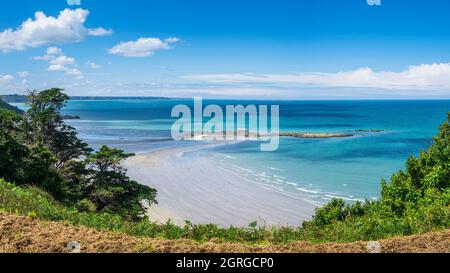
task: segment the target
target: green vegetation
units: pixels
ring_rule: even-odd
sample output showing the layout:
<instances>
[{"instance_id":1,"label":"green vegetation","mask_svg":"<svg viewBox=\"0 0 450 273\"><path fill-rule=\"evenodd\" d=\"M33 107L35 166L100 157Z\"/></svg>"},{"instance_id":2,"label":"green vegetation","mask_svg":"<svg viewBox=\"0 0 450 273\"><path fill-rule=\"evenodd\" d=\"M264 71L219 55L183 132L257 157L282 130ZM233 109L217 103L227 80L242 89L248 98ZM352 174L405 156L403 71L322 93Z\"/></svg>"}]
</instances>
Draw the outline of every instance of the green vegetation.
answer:
<instances>
[{"instance_id":1,"label":"green vegetation","mask_svg":"<svg viewBox=\"0 0 450 273\"><path fill-rule=\"evenodd\" d=\"M142 204L143 200L151 205L156 202L156 190L149 188L129 179L126 175L126 170L121 167L119 162L132 155L116 149L112 149L105 146L95 153L82 141L78 138L76 130L64 123L61 111L69 98L59 89L50 89L40 92L31 92L29 96L29 108L22 117L11 111L5 110L0 110L0 176L6 180L17 185L32 185L40 187L62 204L71 207L76 207L81 211L104 212L113 213L130 220L138 220L144 217L145 208Z\"/></svg>"},{"instance_id":2,"label":"green vegetation","mask_svg":"<svg viewBox=\"0 0 450 273\"><path fill-rule=\"evenodd\" d=\"M107 213L81 212L74 208L69 208L59 203L44 191L34 186L19 187L6 182L0 179L0 212L22 215L52 221L60 221L75 225L81 225L101 230L106 230L125 233L130 235L139 236L169 239L180 239L184 238L191 239L198 241L207 241L214 239L221 241L233 241L251 243L258 243L268 241L275 243L283 243L301 239L301 229L292 227L268 229L257 227L256 222L245 228L220 228L213 224L207 225L194 225L188 222L184 227L177 226L169 222L163 225L151 222L147 220L143 219L139 221L128 221L118 215Z\"/></svg>"},{"instance_id":3,"label":"green vegetation","mask_svg":"<svg viewBox=\"0 0 450 273\"><path fill-rule=\"evenodd\" d=\"M188 221L184 227L179 227L169 222L163 225L149 222L143 215L144 208L141 202L156 203L156 191L129 179L126 175L126 170L119 165L121 161L132 155L116 149L105 147L94 153L81 141L77 138L75 129L64 124L60 112L68 98L58 88L30 94L30 110L22 117L10 111L0 110L0 175L4 180L0 179L0 207L1 211L100 229L122 232L130 235L176 239L186 238L201 241L213 240L252 243L262 243L269 242L279 244L302 240L317 242L333 241L344 242L360 240L376 240L401 235L408 235L450 228L450 117L441 127L430 148L419 155L408 159L405 170L397 172L389 181L382 181L382 192L379 200L347 204L342 200L336 199L317 211L312 220L304 223L301 227L259 227L255 222L244 228L221 228L215 225L194 225Z\"/></svg>"}]
</instances>

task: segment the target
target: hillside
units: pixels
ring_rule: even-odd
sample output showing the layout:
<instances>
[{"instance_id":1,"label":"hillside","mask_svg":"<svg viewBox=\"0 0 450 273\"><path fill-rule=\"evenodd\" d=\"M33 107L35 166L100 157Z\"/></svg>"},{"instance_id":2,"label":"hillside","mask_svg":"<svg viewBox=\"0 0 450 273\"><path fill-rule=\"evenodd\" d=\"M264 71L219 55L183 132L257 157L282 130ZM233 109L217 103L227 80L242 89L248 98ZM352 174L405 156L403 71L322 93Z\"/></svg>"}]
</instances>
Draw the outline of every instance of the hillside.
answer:
<instances>
[{"instance_id":1,"label":"hillside","mask_svg":"<svg viewBox=\"0 0 450 273\"><path fill-rule=\"evenodd\" d=\"M21 114L24 112L18 108L11 105L5 102L1 99L0 100L0 109L4 109L13 111L19 114Z\"/></svg>"},{"instance_id":2,"label":"hillside","mask_svg":"<svg viewBox=\"0 0 450 273\"><path fill-rule=\"evenodd\" d=\"M31 218L0 214L0 253L59 253L70 252L65 248L69 242L75 241L81 244L81 252L93 253L97 252L106 253L140 252L155 253L238 253L246 252L257 253L368 253L367 242L313 244L306 242L297 242L284 245L253 245L238 243L217 243L213 241L204 243L187 240L167 240L151 238L142 238L130 236L121 233L103 232L79 226L72 226L67 224L37 220ZM405 237L398 237L379 241L382 252L388 253L431 252L440 252L450 253L450 230Z\"/></svg>"},{"instance_id":3,"label":"hillside","mask_svg":"<svg viewBox=\"0 0 450 273\"><path fill-rule=\"evenodd\" d=\"M5 102L10 103L23 103L27 102L28 99L26 95L13 94L9 94L7 95L1 95L0 98L2 100Z\"/></svg>"}]
</instances>

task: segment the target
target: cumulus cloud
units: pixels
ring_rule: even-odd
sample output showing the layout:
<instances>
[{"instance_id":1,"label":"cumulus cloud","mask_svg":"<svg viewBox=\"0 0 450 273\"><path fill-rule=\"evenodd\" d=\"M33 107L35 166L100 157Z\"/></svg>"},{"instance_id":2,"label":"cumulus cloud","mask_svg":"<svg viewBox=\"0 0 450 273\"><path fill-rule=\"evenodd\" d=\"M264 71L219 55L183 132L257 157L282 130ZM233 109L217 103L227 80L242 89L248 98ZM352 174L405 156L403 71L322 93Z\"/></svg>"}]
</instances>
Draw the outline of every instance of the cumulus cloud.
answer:
<instances>
[{"instance_id":1,"label":"cumulus cloud","mask_svg":"<svg viewBox=\"0 0 450 273\"><path fill-rule=\"evenodd\" d=\"M62 50L60 48L56 47L51 47L47 48L47 51L46 51L48 55L62 55Z\"/></svg>"},{"instance_id":2,"label":"cumulus cloud","mask_svg":"<svg viewBox=\"0 0 450 273\"><path fill-rule=\"evenodd\" d=\"M111 29L106 29L102 27L98 27L100 28L88 29L88 34L92 36L108 36L113 34L113 30Z\"/></svg>"},{"instance_id":3,"label":"cumulus cloud","mask_svg":"<svg viewBox=\"0 0 450 273\"><path fill-rule=\"evenodd\" d=\"M16 50L20 51L30 47L37 47L50 44L56 44L78 42L84 39L87 35L102 36L101 34L112 32L112 30L105 30L104 28L88 29L84 26L90 11L79 8L74 10L68 9L61 11L57 17L47 16L43 11L35 12L34 19L30 18L23 22L18 28L14 29L10 28L0 32L0 50L5 53Z\"/></svg>"},{"instance_id":4,"label":"cumulus cloud","mask_svg":"<svg viewBox=\"0 0 450 273\"><path fill-rule=\"evenodd\" d=\"M25 78L29 76L29 72L17 72L17 75L22 79L17 79L11 74L0 74L0 93L18 93L29 88L27 79ZM27 73L28 74L23 74L23 73Z\"/></svg>"},{"instance_id":5,"label":"cumulus cloud","mask_svg":"<svg viewBox=\"0 0 450 273\"><path fill-rule=\"evenodd\" d=\"M19 77L25 79L23 78L28 78L30 76L30 72L26 71L21 71L17 73Z\"/></svg>"},{"instance_id":6,"label":"cumulus cloud","mask_svg":"<svg viewBox=\"0 0 450 273\"><path fill-rule=\"evenodd\" d=\"M89 61L87 63L86 61L86 66L92 69L100 69L101 67L101 66L93 62Z\"/></svg>"},{"instance_id":7,"label":"cumulus cloud","mask_svg":"<svg viewBox=\"0 0 450 273\"><path fill-rule=\"evenodd\" d=\"M48 70L53 72L60 71L67 71L68 69L68 68L62 65L58 64L51 64L50 66L49 64Z\"/></svg>"},{"instance_id":8,"label":"cumulus cloud","mask_svg":"<svg viewBox=\"0 0 450 273\"><path fill-rule=\"evenodd\" d=\"M75 63L75 59L71 57L64 56L60 56L55 58L51 60L50 59L50 64L55 65L60 65L64 66L69 65L73 65Z\"/></svg>"},{"instance_id":9,"label":"cumulus cloud","mask_svg":"<svg viewBox=\"0 0 450 273\"><path fill-rule=\"evenodd\" d=\"M50 47L46 49L46 54L41 56L34 56L33 59L35 60L50 61L63 54L61 49L57 47Z\"/></svg>"},{"instance_id":10,"label":"cumulus cloud","mask_svg":"<svg viewBox=\"0 0 450 273\"><path fill-rule=\"evenodd\" d=\"M370 6L380 6L381 4L381 0L367 0L367 4Z\"/></svg>"},{"instance_id":11,"label":"cumulus cloud","mask_svg":"<svg viewBox=\"0 0 450 273\"><path fill-rule=\"evenodd\" d=\"M46 49L46 54L42 56L36 56L32 59L48 62L49 66L47 71L56 72L64 72L68 75L73 77L77 79L82 79L83 75L81 71L77 68L75 58L71 57L65 56L60 48L54 47L50 47Z\"/></svg>"},{"instance_id":12,"label":"cumulus cloud","mask_svg":"<svg viewBox=\"0 0 450 273\"><path fill-rule=\"evenodd\" d=\"M12 92L16 90L17 90L14 76L10 74L0 74L0 92Z\"/></svg>"},{"instance_id":13,"label":"cumulus cloud","mask_svg":"<svg viewBox=\"0 0 450 273\"><path fill-rule=\"evenodd\" d=\"M350 71L343 71L332 73L309 72L292 74L255 74L251 73L190 75L183 78L210 83L231 83L268 84L335 87L350 87L373 88L396 89L446 89L450 88L450 63L436 63L432 64L425 64L409 67L405 70L397 72L389 71L373 71L371 68L365 67Z\"/></svg>"},{"instance_id":14,"label":"cumulus cloud","mask_svg":"<svg viewBox=\"0 0 450 273\"><path fill-rule=\"evenodd\" d=\"M118 55L128 57L145 57L152 56L156 51L163 50L167 50L172 49L170 45L179 41L180 39L173 37L163 40L156 38L140 38L135 41L122 42L107 51L111 54Z\"/></svg>"},{"instance_id":15,"label":"cumulus cloud","mask_svg":"<svg viewBox=\"0 0 450 273\"><path fill-rule=\"evenodd\" d=\"M71 6L75 5L79 5L77 6L81 5L81 0L67 0L67 4Z\"/></svg>"},{"instance_id":16,"label":"cumulus cloud","mask_svg":"<svg viewBox=\"0 0 450 273\"><path fill-rule=\"evenodd\" d=\"M10 74L5 74L7 75L0 75L0 83L9 83L13 81L14 81L15 77Z\"/></svg>"},{"instance_id":17,"label":"cumulus cloud","mask_svg":"<svg viewBox=\"0 0 450 273\"><path fill-rule=\"evenodd\" d=\"M73 76L78 79L82 79L83 78L83 74L79 69L75 68L70 68L72 69L67 70L66 74L72 76Z\"/></svg>"}]
</instances>

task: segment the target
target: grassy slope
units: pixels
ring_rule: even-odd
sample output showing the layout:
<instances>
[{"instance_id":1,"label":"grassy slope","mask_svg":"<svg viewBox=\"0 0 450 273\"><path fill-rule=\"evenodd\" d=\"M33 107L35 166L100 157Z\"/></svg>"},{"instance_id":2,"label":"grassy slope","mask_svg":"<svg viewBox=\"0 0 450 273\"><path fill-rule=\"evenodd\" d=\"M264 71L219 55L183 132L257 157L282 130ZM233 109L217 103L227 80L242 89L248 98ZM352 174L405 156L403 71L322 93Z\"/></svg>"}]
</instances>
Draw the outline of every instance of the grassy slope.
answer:
<instances>
[{"instance_id":1,"label":"grassy slope","mask_svg":"<svg viewBox=\"0 0 450 273\"><path fill-rule=\"evenodd\" d=\"M62 206L57 203L43 191L33 187L24 188L15 186L0 179L0 212L19 215L23 215L45 220L63 222L73 225L78 225L103 230L121 232L130 235L146 237L172 239L190 239L201 242L213 240L224 242L241 242L257 244L266 243L288 243L301 239L300 228L291 227L293 228L284 227L269 229L256 227L256 226L244 228L220 228L215 225L194 225L188 224L183 227L176 226L169 222L163 225L150 222L146 220L137 223L126 222L116 215L95 213L80 213L73 209Z\"/></svg>"},{"instance_id":2,"label":"grassy slope","mask_svg":"<svg viewBox=\"0 0 450 273\"><path fill-rule=\"evenodd\" d=\"M286 228L281 228L277 230L235 229L236 236L228 238L224 235L220 237L221 232L212 230L211 238L199 237L195 235L209 233L206 226L191 229L181 234L180 228L169 225L162 226L150 223L145 224L133 224L127 223L114 216L108 215L79 213L73 210L60 206L43 192L35 188L23 188L11 185L0 179L0 252L65 252L65 247L69 241L76 241L81 243L83 252L239 252L301 253L310 252L367 252L367 242L339 243L326 243L316 244L307 242L300 236L295 236ZM383 252L450 252L450 230L413 236L392 238L380 241ZM275 233L285 237L286 241L274 240ZM228 229L223 231L232 232Z\"/></svg>"},{"instance_id":3,"label":"grassy slope","mask_svg":"<svg viewBox=\"0 0 450 273\"><path fill-rule=\"evenodd\" d=\"M62 223L42 221L28 217L0 214L0 252L15 253L21 252L30 253L61 253L68 252L65 248L68 242L75 241L81 244L81 252L92 253L96 252L107 253L122 252L173 253L256 253L364 253L369 251L366 242L313 244L301 241L282 245L253 245L238 243L218 243L213 241L201 243L190 240L169 240L129 236L122 233L99 231L80 226L74 226ZM389 253L416 252L450 252L450 230L419 235L395 238L379 241L381 248L381 252Z\"/></svg>"}]
</instances>

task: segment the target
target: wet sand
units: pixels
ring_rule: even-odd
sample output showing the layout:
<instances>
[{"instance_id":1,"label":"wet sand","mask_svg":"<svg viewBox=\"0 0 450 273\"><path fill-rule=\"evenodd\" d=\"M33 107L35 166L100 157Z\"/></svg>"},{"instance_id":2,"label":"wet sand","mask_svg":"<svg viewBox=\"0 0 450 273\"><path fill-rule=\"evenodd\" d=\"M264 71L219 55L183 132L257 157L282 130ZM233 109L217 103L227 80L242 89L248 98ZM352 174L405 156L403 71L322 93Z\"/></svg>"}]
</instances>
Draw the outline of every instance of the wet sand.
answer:
<instances>
[{"instance_id":1,"label":"wet sand","mask_svg":"<svg viewBox=\"0 0 450 273\"><path fill-rule=\"evenodd\" d=\"M127 160L124 165L128 170L128 175L133 179L158 190L158 206L153 206L148 210L151 221L165 222L170 219L176 224L183 225L186 219L196 224L206 224L213 223L222 226L245 226L256 220L261 225L284 225L299 226L302 221L310 219L317 205L291 195L276 191L261 184L256 183L240 176L231 170L218 165L212 160L207 157L198 155L197 150L206 148L202 146L169 148L158 151L139 154Z\"/></svg>"}]
</instances>

